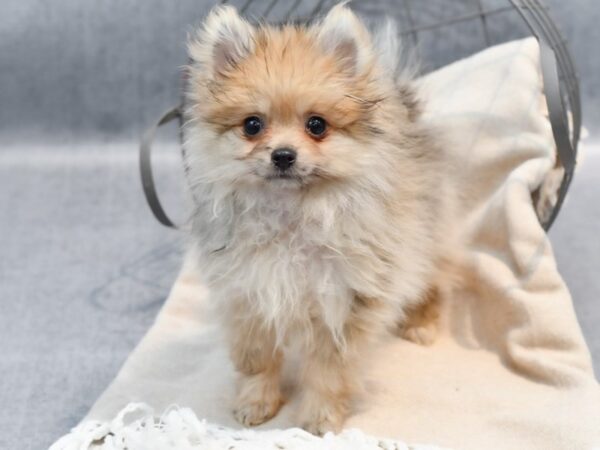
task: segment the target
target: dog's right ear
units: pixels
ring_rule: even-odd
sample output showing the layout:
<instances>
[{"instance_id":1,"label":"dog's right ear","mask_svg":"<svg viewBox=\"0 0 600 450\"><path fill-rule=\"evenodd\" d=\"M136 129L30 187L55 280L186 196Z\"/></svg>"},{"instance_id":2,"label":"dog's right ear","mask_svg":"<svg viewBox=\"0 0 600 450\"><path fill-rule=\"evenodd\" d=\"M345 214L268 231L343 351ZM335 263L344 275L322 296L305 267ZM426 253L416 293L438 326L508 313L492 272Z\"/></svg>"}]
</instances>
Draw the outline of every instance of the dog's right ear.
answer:
<instances>
[{"instance_id":1,"label":"dog's right ear","mask_svg":"<svg viewBox=\"0 0 600 450\"><path fill-rule=\"evenodd\" d=\"M212 75L218 75L224 73L253 51L254 47L254 27L240 16L235 8L231 6L219 6L212 9L199 32L188 40L188 54L192 61L202 67Z\"/></svg>"},{"instance_id":2,"label":"dog's right ear","mask_svg":"<svg viewBox=\"0 0 600 450\"><path fill-rule=\"evenodd\" d=\"M361 73L370 63L372 51L370 34L359 18L347 7L348 0L336 4L313 29L323 50L331 54L338 62L341 68L353 75Z\"/></svg>"}]
</instances>

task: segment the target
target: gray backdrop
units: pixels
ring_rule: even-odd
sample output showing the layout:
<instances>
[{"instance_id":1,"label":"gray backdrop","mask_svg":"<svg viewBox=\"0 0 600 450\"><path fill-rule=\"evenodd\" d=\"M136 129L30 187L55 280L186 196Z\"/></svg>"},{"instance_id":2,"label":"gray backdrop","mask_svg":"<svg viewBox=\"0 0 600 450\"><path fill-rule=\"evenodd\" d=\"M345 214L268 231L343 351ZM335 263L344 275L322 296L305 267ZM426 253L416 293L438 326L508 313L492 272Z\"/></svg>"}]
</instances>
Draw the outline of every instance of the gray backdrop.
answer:
<instances>
[{"instance_id":1,"label":"gray backdrop","mask_svg":"<svg viewBox=\"0 0 600 450\"><path fill-rule=\"evenodd\" d=\"M186 32L204 16L209 0L129 0L2 0L0 11L0 395L0 449L45 449L52 440L73 427L108 383L152 321L173 280L181 257L179 235L158 226L147 209L139 185L136 162L136 141L142 129L178 99L179 67L186 61L184 44ZM597 275L600 262L600 192L597 174L600 170L600 149L592 139L567 203L550 235L556 250L558 264L573 294L575 306L599 370L600 348L600 279ZM569 41L581 73L585 122L595 139L600 131L600 58L596 47L600 39L600 5L597 0L547 1ZM471 21L443 31L419 35L426 68L433 68L484 47L479 23ZM155 160L164 201L178 212L181 175L176 146L171 143ZM422 24L474 8L475 0L413 0L418 7L414 19ZM353 7L370 15L385 11L395 14L403 27L406 23L401 0L382 2L355 0ZM515 17L507 17L490 25L494 43L526 33ZM310 10L316 0L301 3L299 12ZM273 11L273 18L282 13L283 0ZM502 0L487 0L484 5L496 7ZM251 12L259 15L261 5Z\"/></svg>"},{"instance_id":2,"label":"gray backdrop","mask_svg":"<svg viewBox=\"0 0 600 450\"><path fill-rule=\"evenodd\" d=\"M91 135L109 139L117 137L136 138L141 130L160 111L178 100L179 69L186 61L184 42L188 31L201 20L212 0L146 0L142 1L92 0L2 0L0 27L0 135L11 142L20 141L24 138L61 140L72 136L85 139ZM600 62L597 45L600 40L600 5L597 0L548 0L569 43L581 73L585 115L589 127L600 122ZM439 33L421 33L422 45L428 54L427 66L436 66L483 47L483 37L477 23L470 22L446 29ZM425 24L473 10L476 0L412 0L416 24ZM354 0L355 8L369 12L394 12L402 24L405 15L401 0ZM492 22L494 40L503 40L518 33L518 17ZM274 19L293 0L281 0L271 14ZM507 4L506 0L488 0L482 2L491 7ZM262 0L250 12L259 15L267 1ZM317 0L304 0L300 13L308 10ZM376 8L377 5L392 5L396 7Z\"/></svg>"}]
</instances>

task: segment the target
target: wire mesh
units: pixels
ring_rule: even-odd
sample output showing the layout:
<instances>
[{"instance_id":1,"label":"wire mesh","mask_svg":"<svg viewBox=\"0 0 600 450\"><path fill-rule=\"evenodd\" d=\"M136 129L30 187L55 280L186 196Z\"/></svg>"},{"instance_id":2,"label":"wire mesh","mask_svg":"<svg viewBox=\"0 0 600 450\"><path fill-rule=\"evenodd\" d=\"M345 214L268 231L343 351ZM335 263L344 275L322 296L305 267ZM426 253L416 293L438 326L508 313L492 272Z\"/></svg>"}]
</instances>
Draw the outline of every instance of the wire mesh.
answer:
<instances>
[{"instance_id":1,"label":"wire mesh","mask_svg":"<svg viewBox=\"0 0 600 450\"><path fill-rule=\"evenodd\" d=\"M386 16L394 19L399 25L399 33L405 42L413 46L425 70L431 70L493 45L533 34L540 40L545 91L550 113L550 118L557 146L559 161L565 169L565 174L553 215L543 224L547 230L554 220L562 204L573 175L581 126L581 109L578 77L566 42L544 4L538 0L370 0L366 1L355 1L351 6L357 13L370 20ZM335 4L339 0L221 0L220 3L231 3L251 20L266 20L272 22L298 22L311 21ZM557 76L556 93L552 88L552 79Z\"/></svg>"}]
</instances>

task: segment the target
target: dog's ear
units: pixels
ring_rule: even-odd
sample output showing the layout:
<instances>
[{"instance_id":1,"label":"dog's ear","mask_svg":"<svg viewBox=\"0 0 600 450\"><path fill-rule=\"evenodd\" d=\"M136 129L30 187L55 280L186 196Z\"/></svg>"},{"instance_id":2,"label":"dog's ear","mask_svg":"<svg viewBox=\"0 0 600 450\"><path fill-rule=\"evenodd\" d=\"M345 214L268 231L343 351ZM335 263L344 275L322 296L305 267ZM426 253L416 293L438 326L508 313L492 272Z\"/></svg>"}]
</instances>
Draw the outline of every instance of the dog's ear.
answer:
<instances>
[{"instance_id":1,"label":"dog's ear","mask_svg":"<svg viewBox=\"0 0 600 450\"><path fill-rule=\"evenodd\" d=\"M233 6L220 6L213 8L205 20L200 32L188 40L188 50L189 56L193 62L199 64L213 75L221 74L237 64L253 50L255 28L241 17Z\"/></svg>"},{"instance_id":2,"label":"dog's ear","mask_svg":"<svg viewBox=\"0 0 600 450\"><path fill-rule=\"evenodd\" d=\"M346 2L342 2L333 7L329 12L314 28L318 42L323 49L334 56L344 70L353 75L357 74L364 70L372 59L372 46L370 34L360 19L346 6Z\"/></svg>"}]
</instances>

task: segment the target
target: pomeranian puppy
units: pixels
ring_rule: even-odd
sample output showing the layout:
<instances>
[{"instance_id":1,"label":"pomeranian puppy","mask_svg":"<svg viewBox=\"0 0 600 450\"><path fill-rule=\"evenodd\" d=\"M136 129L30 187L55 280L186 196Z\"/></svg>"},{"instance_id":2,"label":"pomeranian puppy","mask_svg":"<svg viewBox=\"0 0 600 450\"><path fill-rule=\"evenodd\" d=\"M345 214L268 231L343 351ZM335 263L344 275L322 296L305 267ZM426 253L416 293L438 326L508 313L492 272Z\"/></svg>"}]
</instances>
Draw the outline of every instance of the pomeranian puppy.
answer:
<instances>
[{"instance_id":1,"label":"pomeranian puppy","mask_svg":"<svg viewBox=\"0 0 600 450\"><path fill-rule=\"evenodd\" d=\"M398 75L398 47L393 29L374 37L353 12L341 3L318 22L307 25L251 25L230 6L217 7L209 14L201 30L189 41L190 62L184 146L196 204L192 236L201 267L200 276L210 289L211 301L219 308L229 341L231 357L240 377L233 414L245 426L261 424L274 416L283 403L279 380L285 346L293 342L302 349L300 425L314 434L340 430L360 385L361 361L380 336L400 322L404 324L406 337L426 343L433 337L432 312L417 311L415 326L407 324L407 313L431 300L445 274L441 264L446 259L447 224L446 202L441 200L445 188L443 158L430 130L420 122L418 102L410 80Z\"/></svg>"}]
</instances>

